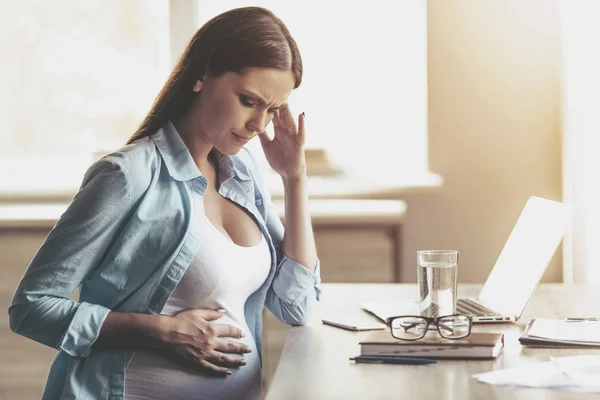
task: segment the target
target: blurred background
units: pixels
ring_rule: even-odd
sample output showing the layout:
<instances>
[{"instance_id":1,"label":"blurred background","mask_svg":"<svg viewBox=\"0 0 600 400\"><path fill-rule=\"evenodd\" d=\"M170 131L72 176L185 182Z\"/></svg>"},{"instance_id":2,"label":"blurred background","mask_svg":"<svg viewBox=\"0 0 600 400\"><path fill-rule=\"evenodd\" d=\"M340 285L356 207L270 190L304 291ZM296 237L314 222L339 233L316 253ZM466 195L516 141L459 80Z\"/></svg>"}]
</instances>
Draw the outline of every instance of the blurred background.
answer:
<instances>
[{"instance_id":1,"label":"blurred background","mask_svg":"<svg viewBox=\"0 0 600 400\"><path fill-rule=\"evenodd\" d=\"M50 2L24 0L0 4L0 118L0 310L0 399L39 399L54 351L10 333L6 313L13 291L37 249L76 192L87 167L99 157L122 146L141 121L191 36L205 21L230 8L249 5L266 6L285 22L301 49L305 71L302 86L291 95L290 104L296 115L304 111L307 118L311 209L324 282L416 282L415 256L418 249L446 248L460 250L459 282L484 282L528 197L534 195L575 205L575 222L542 279L547 282L597 283L600 277L592 252L600 237L600 161L599 157L600 51L598 47L600 4L592 0L414 0L341 3L333 1L133 0L57 0ZM287 328L265 316L265 386L274 371ZM259 142L248 144L260 160L276 205L282 210L282 186L262 157Z\"/></svg>"}]
</instances>

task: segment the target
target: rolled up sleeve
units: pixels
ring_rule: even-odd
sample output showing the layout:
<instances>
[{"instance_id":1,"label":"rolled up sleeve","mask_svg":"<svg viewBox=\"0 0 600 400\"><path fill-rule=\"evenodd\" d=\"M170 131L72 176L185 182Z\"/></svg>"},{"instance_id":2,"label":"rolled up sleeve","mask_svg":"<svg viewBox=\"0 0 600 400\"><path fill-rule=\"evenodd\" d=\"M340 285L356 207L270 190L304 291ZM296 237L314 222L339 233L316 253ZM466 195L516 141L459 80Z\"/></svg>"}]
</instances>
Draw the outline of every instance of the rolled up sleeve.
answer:
<instances>
[{"instance_id":1,"label":"rolled up sleeve","mask_svg":"<svg viewBox=\"0 0 600 400\"><path fill-rule=\"evenodd\" d=\"M267 294L266 304L270 311L280 320L291 325L305 325L309 323L315 307L321 295L320 261L317 261L317 267L312 271L299 263L283 255L270 289Z\"/></svg>"},{"instance_id":2,"label":"rolled up sleeve","mask_svg":"<svg viewBox=\"0 0 600 400\"><path fill-rule=\"evenodd\" d=\"M274 279L272 286L275 293L278 297L287 303L296 306L306 297L313 294L317 300L320 298L320 263L318 262L314 271L311 271L299 263L283 255L283 258L278 269L278 273Z\"/></svg>"},{"instance_id":3,"label":"rolled up sleeve","mask_svg":"<svg viewBox=\"0 0 600 400\"><path fill-rule=\"evenodd\" d=\"M97 339L101 328L110 310L103 306L83 302L78 305L77 310L74 315L59 346L63 350L71 356L87 357L91 351L92 346Z\"/></svg>"}]
</instances>

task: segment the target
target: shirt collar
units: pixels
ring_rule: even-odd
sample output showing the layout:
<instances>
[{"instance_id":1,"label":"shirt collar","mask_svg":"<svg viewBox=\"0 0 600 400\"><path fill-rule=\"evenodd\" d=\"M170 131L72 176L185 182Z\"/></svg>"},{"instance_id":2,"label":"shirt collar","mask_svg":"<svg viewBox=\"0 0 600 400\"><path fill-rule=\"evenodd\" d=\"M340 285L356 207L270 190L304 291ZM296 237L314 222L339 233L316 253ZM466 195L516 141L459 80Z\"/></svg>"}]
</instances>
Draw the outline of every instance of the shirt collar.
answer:
<instances>
[{"instance_id":1,"label":"shirt collar","mask_svg":"<svg viewBox=\"0 0 600 400\"><path fill-rule=\"evenodd\" d=\"M202 176L195 163L187 147L176 130L175 126L170 121L151 136L163 159L169 173L172 178L179 181L187 181ZM248 180L251 178L246 174L241 172L234 162L232 157L221 153L213 148L217 155L219 174L219 179L221 185L230 179L235 175L242 180Z\"/></svg>"},{"instance_id":2,"label":"shirt collar","mask_svg":"<svg viewBox=\"0 0 600 400\"><path fill-rule=\"evenodd\" d=\"M245 181L250 181L251 177L246 173L243 172L236 164L233 157L219 152L219 151L214 148L212 150L216 153L218 162L219 170L219 182L221 186L235 176L240 180ZM239 159L238 157L238 162L240 162Z\"/></svg>"}]
</instances>

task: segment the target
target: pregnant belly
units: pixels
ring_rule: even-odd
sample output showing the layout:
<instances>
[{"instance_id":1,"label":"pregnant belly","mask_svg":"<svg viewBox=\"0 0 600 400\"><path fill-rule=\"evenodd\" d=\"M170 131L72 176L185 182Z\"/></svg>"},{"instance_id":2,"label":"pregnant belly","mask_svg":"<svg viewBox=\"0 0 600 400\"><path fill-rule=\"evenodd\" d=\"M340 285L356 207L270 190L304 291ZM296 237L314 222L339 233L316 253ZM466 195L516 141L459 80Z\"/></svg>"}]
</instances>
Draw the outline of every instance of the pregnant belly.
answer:
<instances>
[{"instance_id":1,"label":"pregnant belly","mask_svg":"<svg viewBox=\"0 0 600 400\"><path fill-rule=\"evenodd\" d=\"M131 357L126 368L125 399L129 400L138 399L166 399L170 400L185 399L261 399L261 369L260 362L254 342L250 335L237 341L243 342L252 348L253 352L243 355L247 364L238 368L231 368L231 375L221 376L216 375L204 369L200 366L171 356L159 351L141 350L136 350ZM233 353L234 357L243 357Z\"/></svg>"}]
</instances>

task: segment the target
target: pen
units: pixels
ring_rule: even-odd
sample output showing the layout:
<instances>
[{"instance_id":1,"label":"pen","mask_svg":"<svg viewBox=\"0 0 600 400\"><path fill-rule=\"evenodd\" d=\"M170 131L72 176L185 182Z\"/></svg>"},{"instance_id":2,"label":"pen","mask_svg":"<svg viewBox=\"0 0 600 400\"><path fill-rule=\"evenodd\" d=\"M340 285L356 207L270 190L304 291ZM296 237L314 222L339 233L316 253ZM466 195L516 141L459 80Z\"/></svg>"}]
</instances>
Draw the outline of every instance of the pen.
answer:
<instances>
[{"instance_id":1,"label":"pen","mask_svg":"<svg viewBox=\"0 0 600 400\"><path fill-rule=\"evenodd\" d=\"M382 356L357 356L349 358L357 363L391 364L410 364L414 365L431 364L438 362L433 359L420 358L404 357Z\"/></svg>"},{"instance_id":2,"label":"pen","mask_svg":"<svg viewBox=\"0 0 600 400\"><path fill-rule=\"evenodd\" d=\"M592 317L568 317L564 319L567 322L575 322L594 321L600 321L600 318Z\"/></svg>"}]
</instances>

